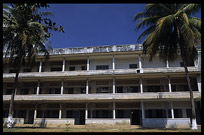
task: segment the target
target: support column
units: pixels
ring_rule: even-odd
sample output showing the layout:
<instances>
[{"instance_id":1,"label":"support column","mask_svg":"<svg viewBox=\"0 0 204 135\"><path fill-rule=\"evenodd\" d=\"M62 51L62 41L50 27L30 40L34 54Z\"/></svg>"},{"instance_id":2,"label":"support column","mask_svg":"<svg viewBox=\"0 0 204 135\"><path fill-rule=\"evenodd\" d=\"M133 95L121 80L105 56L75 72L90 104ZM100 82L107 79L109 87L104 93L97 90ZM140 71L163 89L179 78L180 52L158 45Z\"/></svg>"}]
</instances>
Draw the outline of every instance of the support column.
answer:
<instances>
[{"instance_id":1,"label":"support column","mask_svg":"<svg viewBox=\"0 0 204 135\"><path fill-rule=\"evenodd\" d=\"M142 119L146 118L145 117L144 108L143 101L141 101L141 107L142 115Z\"/></svg>"},{"instance_id":2,"label":"support column","mask_svg":"<svg viewBox=\"0 0 204 135\"><path fill-rule=\"evenodd\" d=\"M61 83L61 95L63 95L64 85L64 80L62 80Z\"/></svg>"},{"instance_id":3,"label":"support column","mask_svg":"<svg viewBox=\"0 0 204 135\"><path fill-rule=\"evenodd\" d=\"M88 103L86 103L86 107L85 114L85 120L89 119L88 118Z\"/></svg>"},{"instance_id":4,"label":"support column","mask_svg":"<svg viewBox=\"0 0 204 135\"><path fill-rule=\"evenodd\" d=\"M113 78L113 94L115 94L115 78Z\"/></svg>"},{"instance_id":5,"label":"support column","mask_svg":"<svg viewBox=\"0 0 204 135\"><path fill-rule=\"evenodd\" d=\"M115 119L115 102L113 102L113 119Z\"/></svg>"},{"instance_id":6,"label":"support column","mask_svg":"<svg viewBox=\"0 0 204 135\"><path fill-rule=\"evenodd\" d=\"M36 119L37 115L37 104L35 104L34 117L34 121Z\"/></svg>"},{"instance_id":7,"label":"support column","mask_svg":"<svg viewBox=\"0 0 204 135\"><path fill-rule=\"evenodd\" d=\"M112 67L114 71L115 69L115 57L113 55L112 62Z\"/></svg>"},{"instance_id":8,"label":"support column","mask_svg":"<svg viewBox=\"0 0 204 135\"><path fill-rule=\"evenodd\" d=\"M86 94L90 93L89 92L88 80L87 78L86 85Z\"/></svg>"},{"instance_id":9,"label":"support column","mask_svg":"<svg viewBox=\"0 0 204 135\"><path fill-rule=\"evenodd\" d=\"M66 61L64 57L63 61L62 70L63 73L65 70L65 66L66 62L65 64Z\"/></svg>"},{"instance_id":10,"label":"support column","mask_svg":"<svg viewBox=\"0 0 204 135\"><path fill-rule=\"evenodd\" d=\"M172 119L174 119L174 115L173 104L171 100L171 113Z\"/></svg>"},{"instance_id":11,"label":"support column","mask_svg":"<svg viewBox=\"0 0 204 135\"><path fill-rule=\"evenodd\" d=\"M59 119L61 119L62 113L62 104L60 104L59 117Z\"/></svg>"},{"instance_id":12,"label":"support column","mask_svg":"<svg viewBox=\"0 0 204 135\"><path fill-rule=\"evenodd\" d=\"M140 92L143 93L143 88L142 77L138 78L140 79Z\"/></svg>"},{"instance_id":13,"label":"support column","mask_svg":"<svg viewBox=\"0 0 204 135\"><path fill-rule=\"evenodd\" d=\"M172 92L171 81L170 80L170 76L168 76L168 82L169 88L169 92Z\"/></svg>"},{"instance_id":14,"label":"support column","mask_svg":"<svg viewBox=\"0 0 204 135\"><path fill-rule=\"evenodd\" d=\"M42 72L42 60L40 61L39 72Z\"/></svg>"},{"instance_id":15,"label":"support column","mask_svg":"<svg viewBox=\"0 0 204 135\"><path fill-rule=\"evenodd\" d=\"M40 80L38 80L37 88L36 93L36 95L39 95L40 85Z\"/></svg>"},{"instance_id":16,"label":"support column","mask_svg":"<svg viewBox=\"0 0 204 135\"><path fill-rule=\"evenodd\" d=\"M139 65L140 73L143 73L142 64L141 59L141 55L139 53Z\"/></svg>"},{"instance_id":17,"label":"support column","mask_svg":"<svg viewBox=\"0 0 204 135\"><path fill-rule=\"evenodd\" d=\"M200 74L196 76L198 88L198 91L201 92L201 74Z\"/></svg>"},{"instance_id":18,"label":"support column","mask_svg":"<svg viewBox=\"0 0 204 135\"><path fill-rule=\"evenodd\" d=\"M90 60L88 55L87 62L87 71L89 71L89 66Z\"/></svg>"},{"instance_id":19,"label":"support column","mask_svg":"<svg viewBox=\"0 0 204 135\"><path fill-rule=\"evenodd\" d=\"M167 59L166 62L166 67L169 68L169 63Z\"/></svg>"}]
</instances>

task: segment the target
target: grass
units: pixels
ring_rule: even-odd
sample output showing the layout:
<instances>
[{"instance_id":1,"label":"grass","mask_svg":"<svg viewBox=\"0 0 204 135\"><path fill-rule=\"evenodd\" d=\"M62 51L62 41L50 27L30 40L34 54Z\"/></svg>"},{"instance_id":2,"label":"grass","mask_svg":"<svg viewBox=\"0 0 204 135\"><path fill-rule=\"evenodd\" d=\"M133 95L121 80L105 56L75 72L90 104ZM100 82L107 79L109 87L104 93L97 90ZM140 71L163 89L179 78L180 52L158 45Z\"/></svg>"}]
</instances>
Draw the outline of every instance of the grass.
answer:
<instances>
[{"instance_id":1,"label":"grass","mask_svg":"<svg viewBox=\"0 0 204 135\"><path fill-rule=\"evenodd\" d=\"M11 129L3 128L3 132L201 132L201 127L199 124L198 129L199 130L182 129L158 129L140 128L136 128L133 126L128 127L124 128L96 128L98 127L93 128L84 126L75 126L66 128L48 128L30 127L15 127Z\"/></svg>"}]
</instances>

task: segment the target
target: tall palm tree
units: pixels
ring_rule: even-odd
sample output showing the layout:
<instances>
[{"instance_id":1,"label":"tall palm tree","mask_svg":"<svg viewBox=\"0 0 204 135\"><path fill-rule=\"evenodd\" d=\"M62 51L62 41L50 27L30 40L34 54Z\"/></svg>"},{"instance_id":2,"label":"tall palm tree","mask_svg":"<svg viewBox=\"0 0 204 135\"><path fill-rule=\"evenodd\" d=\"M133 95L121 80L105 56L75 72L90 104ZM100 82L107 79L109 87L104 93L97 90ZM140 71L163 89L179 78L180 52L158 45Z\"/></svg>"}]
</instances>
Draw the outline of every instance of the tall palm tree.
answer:
<instances>
[{"instance_id":1,"label":"tall palm tree","mask_svg":"<svg viewBox=\"0 0 204 135\"><path fill-rule=\"evenodd\" d=\"M150 62L155 55L155 54L159 53L159 57L165 61L173 61L177 56L181 55L184 66L187 81L190 94L190 98L192 111L191 124L191 129L197 129L195 106L192 89L191 87L189 75L187 66L188 66L191 59L196 59L197 53L195 46L196 44L200 43L201 37L201 19L191 16L196 12L200 11L202 5L198 4L146 4L144 12L137 13L134 17L134 21L138 21L136 28L137 30L143 27L147 27L138 38L138 42L140 42L144 39L143 43L144 53L149 54Z\"/></svg>"},{"instance_id":2,"label":"tall palm tree","mask_svg":"<svg viewBox=\"0 0 204 135\"><path fill-rule=\"evenodd\" d=\"M50 19L45 17L53 14L49 12L39 12L37 9L50 7L46 4L25 4L9 4L11 6L3 5L3 43L4 55L5 59L9 58L9 64L15 65L16 73L14 83L14 87L11 96L8 119L7 122L7 127L12 129L14 123L13 118L14 100L15 94L18 88L18 78L20 70L22 65L27 64L31 66L35 63L35 59L38 54L44 54L47 60L49 52L52 48L48 40L51 34L47 29L58 31L63 31L64 33L62 26L58 27L60 28L55 27L55 23Z\"/></svg>"}]
</instances>

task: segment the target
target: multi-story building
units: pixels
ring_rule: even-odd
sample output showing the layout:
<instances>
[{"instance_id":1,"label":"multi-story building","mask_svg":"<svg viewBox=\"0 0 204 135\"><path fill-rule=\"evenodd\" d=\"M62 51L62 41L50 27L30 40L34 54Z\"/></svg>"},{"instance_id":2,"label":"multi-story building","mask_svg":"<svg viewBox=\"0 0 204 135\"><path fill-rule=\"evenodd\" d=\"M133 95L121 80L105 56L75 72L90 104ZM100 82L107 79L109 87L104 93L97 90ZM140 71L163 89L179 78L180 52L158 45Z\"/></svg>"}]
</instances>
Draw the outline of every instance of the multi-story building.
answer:
<instances>
[{"instance_id":1,"label":"multi-story building","mask_svg":"<svg viewBox=\"0 0 204 135\"><path fill-rule=\"evenodd\" d=\"M119 123L131 125L140 125L144 127L189 127L190 123L191 111L190 96L188 88L183 65L180 57L173 62L164 62L156 55L151 63L147 55L142 54L142 44L121 45L76 48L72 48L54 49L50 54L50 59L46 62L42 54L37 57L35 66L31 67L22 66L19 76L19 88L15 95L14 116L16 123L27 124L32 124L42 126L53 126L69 124L79 125L96 124L115 124ZM196 109L197 123L200 124L201 94L201 50L198 48L198 59L190 63L188 67ZM6 122L8 115L9 104L15 76L15 70L8 65L4 58L3 71L3 122Z\"/></svg>"}]
</instances>

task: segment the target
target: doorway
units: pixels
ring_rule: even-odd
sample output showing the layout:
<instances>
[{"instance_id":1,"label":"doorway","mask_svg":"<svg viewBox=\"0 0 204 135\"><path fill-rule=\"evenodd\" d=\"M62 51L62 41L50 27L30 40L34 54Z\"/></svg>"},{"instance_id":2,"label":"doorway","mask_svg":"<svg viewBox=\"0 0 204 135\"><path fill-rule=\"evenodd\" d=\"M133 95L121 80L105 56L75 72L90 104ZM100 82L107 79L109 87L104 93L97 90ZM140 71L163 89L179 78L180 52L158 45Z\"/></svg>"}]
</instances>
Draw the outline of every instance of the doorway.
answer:
<instances>
[{"instance_id":1,"label":"doorway","mask_svg":"<svg viewBox=\"0 0 204 135\"><path fill-rule=\"evenodd\" d=\"M26 113L25 117L24 119L24 121L25 119L24 124L33 124L34 118L34 110L28 110L26 111L25 115ZM27 113L28 113L27 115L26 112Z\"/></svg>"},{"instance_id":2,"label":"doorway","mask_svg":"<svg viewBox=\"0 0 204 135\"><path fill-rule=\"evenodd\" d=\"M141 125L141 110L131 110L131 125Z\"/></svg>"}]
</instances>

